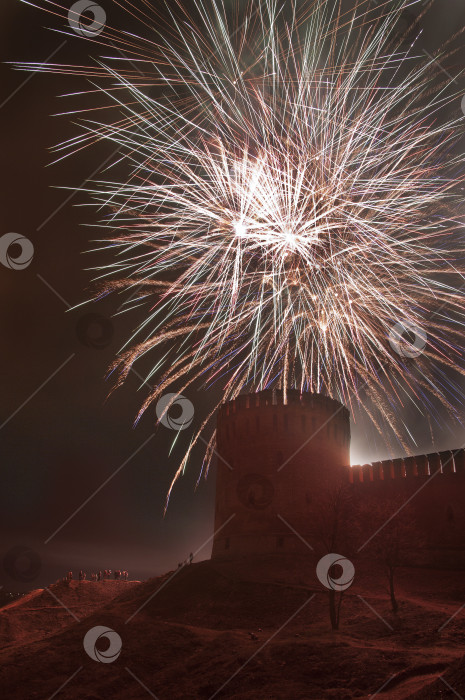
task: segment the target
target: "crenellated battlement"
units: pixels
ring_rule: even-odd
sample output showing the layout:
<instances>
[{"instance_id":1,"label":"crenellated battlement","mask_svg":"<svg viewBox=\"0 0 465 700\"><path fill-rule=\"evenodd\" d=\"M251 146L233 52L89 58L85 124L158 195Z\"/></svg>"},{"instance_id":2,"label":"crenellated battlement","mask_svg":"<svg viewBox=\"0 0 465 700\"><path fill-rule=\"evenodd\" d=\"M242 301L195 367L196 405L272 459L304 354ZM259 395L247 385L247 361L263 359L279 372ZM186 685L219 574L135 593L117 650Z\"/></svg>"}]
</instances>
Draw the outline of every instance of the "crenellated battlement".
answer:
<instances>
[{"instance_id":1,"label":"crenellated battlement","mask_svg":"<svg viewBox=\"0 0 465 700\"><path fill-rule=\"evenodd\" d=\"M220 416L234 414L245 409L258 408L263 408L269 406L299 405L304 407L313 408L324 408L329 412L343 411L349 413L347 408L343 406L336 400L322 394L317 393L301 392L295 389L289 389L286 393L286 403L284 391L276 389L270 389L253 393L240 395L234 399L220 406L219 413Z\"/></svg>"},{"instance_id":2,"label":"crenellated battlement","mask_svg":"<svg viewBox=\"0 0 465 700\"><path fill-rule=\"evenodd\" d=\"M409 456L350 467L350 414L346 407L328 396L289 390L285 395L280 390L267 390L238 397L220 407L217 418L216 449L217 454L215 528L212 555L214 559L268 554L297 553L308 555L308 544L314 537L314 521L320 517L321 504L334 487L340 488L341 479L352 483L354 502L364 501L368 507L371 501L378 507L384 500L395 510L398 496L404 504L411 504L411 515L425 544L415 555L417 562L435 566L465 564L465 449Z\"/></svg>"},{"instance_id":3,"label":"crenellated battlement","mask_svg":"<svg viewBox=\"0 0 465 700\"><path fill-rule=\"evenodd\" d=\"M337 401L322 394L302 393L297 390L289 390L285 398L281 390L266 390L257 393L242 395L220 407L217 420L217 440L220 447L231 445L240 440L254 440L255 444L263 439L269 439L270 435L294 436L293 450L299 447L299 440L311 439L314 443L324 441L329 445L344 446L348 447L350 443L350 417L348 409Z\"/></svg>"},{"instance_id":4,"label":"crenellated battlement","mask_svg":"<svg viewBox=\"0 0 465 700\"><path fill-rule=\"evenodd\" d=\"M433 453L379 461L367 464L348 467L350 483L370 483L397 479L426 478L440 474L452 474L465 476L465 449L459 449Z\"/></svg>"}]
</instances>

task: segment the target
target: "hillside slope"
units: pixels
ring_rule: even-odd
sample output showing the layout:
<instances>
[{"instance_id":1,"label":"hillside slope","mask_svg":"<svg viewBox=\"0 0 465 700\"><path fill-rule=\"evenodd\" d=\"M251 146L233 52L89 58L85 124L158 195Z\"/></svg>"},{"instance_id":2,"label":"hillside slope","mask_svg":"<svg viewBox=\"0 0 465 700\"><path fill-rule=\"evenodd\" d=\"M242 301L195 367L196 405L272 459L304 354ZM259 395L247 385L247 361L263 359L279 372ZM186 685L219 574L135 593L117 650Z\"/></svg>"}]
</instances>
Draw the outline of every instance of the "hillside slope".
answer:
<instances>
[{"instance_id":1,"label":"hillside slope","mask_svg":"<svg viewBox=\"0 0 465 700\"><path fill-rule=\"evenodd\" d=\"M38 589L31 592L0 609L0 647L7 645L28 643L41 639L69 626L74 621L73 614L78 618L84 618L119 595L123 589L129 589L140 582L118 581L110 580L98 582L84 581L74 581L68 582L59 582L50 586L46 589Z\"/></svg>"},{"instance_id":2,"label":"hillside slope","mask_svg":"<svg viewBox=\"0 0 465 700\"><path fill-rule=\"evenodd\" d=\"M456 697L438 677L442 674L458 694L465 694L463 615L457 614L441 631L437 631L461 606L461 572L426 572L412 569L399 572L400 613L395 617L390 611L382 575L363 571L343 598L341 631L333 632L329 629L326 592L311 581L286 583L265 563L251 562L235 567L205 561L155 579L121 588L121 593L77 620L68 615L68 625L41 639L10 645L0 650L0 681L5 697L21 700L50 697L62 687L55 697L87 699L145 700L151 696L161 700L231 698L240 700L367 699L385 686L376 697L395 700ZM116 631L122 639L121 656L113 663L98 663L85 653L82 642L88 629L102 624ZM67 601L86 614L85 596L97 596L88 585L67 590ZM443 694L432 695L439 683Z\"/></svg>"}]
</instances>

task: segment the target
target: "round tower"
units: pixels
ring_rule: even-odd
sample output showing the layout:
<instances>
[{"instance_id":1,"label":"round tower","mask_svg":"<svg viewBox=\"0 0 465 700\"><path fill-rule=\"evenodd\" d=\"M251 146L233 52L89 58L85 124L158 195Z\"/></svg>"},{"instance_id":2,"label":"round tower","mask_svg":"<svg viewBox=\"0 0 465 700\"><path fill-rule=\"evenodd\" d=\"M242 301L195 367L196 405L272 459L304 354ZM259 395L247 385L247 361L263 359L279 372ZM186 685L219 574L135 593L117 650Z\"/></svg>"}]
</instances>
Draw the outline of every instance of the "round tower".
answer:
<instances>
[{"instance_id":1,"label":"round tower","mask_svg":"<svg viewBox=\"0 0 465 700\"><path fill-rule=\"evenodd\" d=\"M289 389L285 405L282 392L268 390L239 397L221 406L217 421L217 441L218 459L216 493L215 530L212 558L309 550L296 533L305 539L311 529L311 514L321 493L333 483L338 483L349 464L350 434L350 415L348 410L337 401L320 394L302 393Z\"/></svg>"}]
</instances>

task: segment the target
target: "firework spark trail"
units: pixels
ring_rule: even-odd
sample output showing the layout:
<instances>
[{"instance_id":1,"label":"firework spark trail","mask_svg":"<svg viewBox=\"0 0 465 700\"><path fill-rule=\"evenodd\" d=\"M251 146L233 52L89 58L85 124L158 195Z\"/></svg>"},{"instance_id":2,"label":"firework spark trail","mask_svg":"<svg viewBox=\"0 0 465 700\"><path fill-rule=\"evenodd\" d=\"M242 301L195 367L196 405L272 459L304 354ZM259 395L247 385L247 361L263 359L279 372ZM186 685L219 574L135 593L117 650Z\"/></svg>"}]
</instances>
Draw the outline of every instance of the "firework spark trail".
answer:
<instances>
[{"instance_id":1,"label":"firework spark trail","mask_svg":"<svg viewBox=\"0 0 465 700\"><path fill-rule=\"evenodd\" d=\"M120 230L104 242L115 261L98 269L103 293L141 288L138 300L149 302L147 317L114 364L120 386L136 361L155 352L156 362L147 378L156 378L156 388L147 397L137 418L175 384L181 393L196 381L223 383L223 401L235 397L245 387L255 391L271 386L324 392L349 404L360 401L359 386L371 398L370 416L380 431L386 423L399 433L393 406L409 402L430 412L436 398L451 408L443 368L463 369L463 249L457 243L459 224L451 213L462 197L465 157L453 151L464 130L462 113L445 117L459 100L432 59L415 57L415 42L405 51L395 30L403 9L419 2L379 3L375 8L365 0L357 0L349 13L338 3L313 0L299 13L269 0L229 14L219 3L196 0L194 18L179 6L172 13L170 30L156 32L152 27L162 20L149 2L129 7L152 37L148 39L107 27L93 43L116 46L125 56L102 57L93 66L44 66L42 70L88 77L91 91L103 99L94 112L114 106L115 121L101 121L82 113L80 134L57 148L66 156L104 139L121 148L128 171L123 182L98 181L88 190L98 205L111 208L105 226ZM387 337L398 319L428 330L428 344L414 371L391 349ZM203 431L207 432L206 472L214 449L214 406L192 439L176 480ZM49 0L44 8L64 17L67 9ZM159 86L165 94L151 98L150 89Z\"/></svg>"}]
</instances>

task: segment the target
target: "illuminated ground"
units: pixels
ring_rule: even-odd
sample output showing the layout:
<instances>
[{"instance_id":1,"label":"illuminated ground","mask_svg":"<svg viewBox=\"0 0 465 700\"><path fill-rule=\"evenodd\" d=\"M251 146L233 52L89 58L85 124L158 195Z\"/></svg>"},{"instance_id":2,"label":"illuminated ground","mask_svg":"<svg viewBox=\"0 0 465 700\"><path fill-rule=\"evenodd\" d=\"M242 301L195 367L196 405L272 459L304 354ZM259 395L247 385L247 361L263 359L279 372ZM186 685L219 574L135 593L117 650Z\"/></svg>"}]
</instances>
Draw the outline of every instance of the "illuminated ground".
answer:
<instances>
[{"instance_id":1,"label":"illuminated ground","mask_svg":"<svg viewBox=\"0 0 465 700\"><path fill-rule=\"evenodd\" d=\"M68 680L56 697L88 699L113 698L144 700L149 697L198 699L221 698L267 700L336 698L340 700L371 698L394 674L398 675L375 697L392 699L409 698L421 699L454 698L465 692L465 637L463 633L464 611L457 612L463 603L463 572L446 572L405 569L399 570L399 615L391 614L383 575L358 565L356 581L344 597L340 632L330 632L326 594L316 582L309 580L306 570L287 567L289 584L270 562L245 562L238 568L206 561L146 582L59 583L49 587L61 604L45 591L36 592L0 610L0 632L3 646L0 650L0 682L5 698L49 698ZM96 663L83 650L83 637L95 625L106 625L119 633L123 644L121 654L115 663Z\"/></svg>"}]
</instances>

